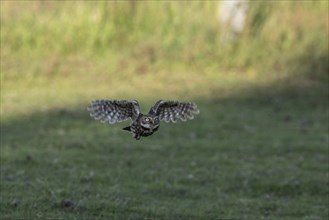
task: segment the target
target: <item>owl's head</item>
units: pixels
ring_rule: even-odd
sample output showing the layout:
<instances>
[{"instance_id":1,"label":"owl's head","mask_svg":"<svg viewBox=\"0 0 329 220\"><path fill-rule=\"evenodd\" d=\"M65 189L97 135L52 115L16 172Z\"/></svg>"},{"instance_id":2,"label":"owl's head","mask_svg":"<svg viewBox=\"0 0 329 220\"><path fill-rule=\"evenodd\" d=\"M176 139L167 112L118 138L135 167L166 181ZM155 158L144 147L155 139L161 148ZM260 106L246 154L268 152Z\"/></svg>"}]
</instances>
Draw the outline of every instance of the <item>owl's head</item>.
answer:
<instances>
[{"instance_id":1,"label":"owl's head","mask_svg":"<svg viewBox=\"0 0 329 220\"><path fill-rule=\"evenodd\" d=\"M151 128L158 127L159 123L159 117L157 116L143 115L142 117L141 115L140 121L141 125L146 128Z\"/></svg>"}]
</instances>

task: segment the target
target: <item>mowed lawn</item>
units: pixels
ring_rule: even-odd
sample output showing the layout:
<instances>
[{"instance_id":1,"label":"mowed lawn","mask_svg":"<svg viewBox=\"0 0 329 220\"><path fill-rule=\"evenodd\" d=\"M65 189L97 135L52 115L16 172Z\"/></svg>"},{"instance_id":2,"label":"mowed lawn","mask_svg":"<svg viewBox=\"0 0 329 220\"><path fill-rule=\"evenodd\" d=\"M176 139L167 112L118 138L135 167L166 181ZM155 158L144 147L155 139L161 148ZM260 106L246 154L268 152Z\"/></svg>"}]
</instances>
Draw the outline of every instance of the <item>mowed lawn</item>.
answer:
<instances>
[{"instance_id":1,"label":"mowed lawn","mask_svg":"<svg viewBox=\"0 0 329 220\"><path fill-rule=\"evenodd\" d=\"M273 81L262 85L247 81L247 77L219 75L215 77L203 76L204 81L192 83L196 89L208 81L209 88L200 92L203 97L196 92L185 95L177 95L188 89L187 85L179 89L152 93L152 85L148 86L152 94L145 91L138 95L134 81L127 92L113 93L113 87L108 87L108 93L103 93L104 82L95 87L91 81L75 87L76 81L58 77L55 81L42 82L6 79L3 83L1 137L1 219L327 219L328 213L328 104L326 98L326 85L321 83L285 83ZM129 122L116 125L101 124L89 117L86 107L91 99L97 98L134 97L134 91L145 112L157 98L191 100L198 104L201 113L193 120L185 123L169 124L162 123L159 131L151 136L137 141L128 133L120 130ZM184 76L178 73L171 81ZM69 105L70 96L74 104ZM130 87L125 82L122 86Z\"/></svg>"},{"instance_id":2,"label":"mowed lawn","mask_svg":"<svg viewBox=\"0 0 329 220\"><path fill-rule=\"evenodd\" d=\"M162 220L228 220L327 220L329 215L328 58L328 1L249 1L244 30L231 39L228 30L218 22L218 1L65 1L3 1L1 3L1 140L0 219L46 220L51 219ZM99 123L88 115L87 106L93 99L137 99L144 113L159 99L193 101L199 106L200 114L193 120L183 123L170 124L162 123L158 132L138 141L122 129L130 122L112 125Z\"/></svg>"}]
</instances>

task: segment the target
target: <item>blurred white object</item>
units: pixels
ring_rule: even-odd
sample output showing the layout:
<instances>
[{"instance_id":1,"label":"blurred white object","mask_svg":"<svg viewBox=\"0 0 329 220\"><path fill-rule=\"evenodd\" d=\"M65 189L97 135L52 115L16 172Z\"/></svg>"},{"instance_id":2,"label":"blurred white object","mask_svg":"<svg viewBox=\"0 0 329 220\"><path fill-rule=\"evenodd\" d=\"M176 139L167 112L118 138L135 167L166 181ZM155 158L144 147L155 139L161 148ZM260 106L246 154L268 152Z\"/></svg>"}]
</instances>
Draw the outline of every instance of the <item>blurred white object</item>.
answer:
<instances>
[{"instance_id":1,"label":"blurred white object","mask_svg":"<svg viewBox=\"0 0 329 220\"><path fill-rule=\"evenodd\" d=\"M247 0L223 0L219 2L218 7L218 17L220 24L224 26L230 33L228 34L232 37L235 37L243 31L245 25L246 15L248 7L249 1Z\"/></svg>"}]
</instances>

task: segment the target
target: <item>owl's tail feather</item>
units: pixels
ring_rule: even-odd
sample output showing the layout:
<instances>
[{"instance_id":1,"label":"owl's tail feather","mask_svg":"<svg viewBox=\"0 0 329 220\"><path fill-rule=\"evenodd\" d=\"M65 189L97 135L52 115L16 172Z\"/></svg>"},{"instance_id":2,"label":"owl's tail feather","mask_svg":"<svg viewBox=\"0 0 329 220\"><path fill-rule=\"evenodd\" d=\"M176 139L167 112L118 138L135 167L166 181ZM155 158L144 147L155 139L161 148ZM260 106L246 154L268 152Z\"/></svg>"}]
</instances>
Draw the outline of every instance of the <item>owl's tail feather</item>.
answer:
<instances>
[{"instance_id":1,"label":"owl's tail feather","mask_svg":"<svg viewBox=\"0 0 329 220\"><path fill-rule=\"evenodd\" d=\"M132 132L131 127L132 126L129 126L122 129L125 130L129 132Z\"/></svg>"},{"instance_id":2,"label":"owl's tail feather","mask_svg":"<svg viewBox=\"0 0 329 220\"><path fill-rule=\"evenodd\" d=\"M122 129L132 133L134 138L137 140L138 140L142 137L140 135L135 133L131 128L131 126L129 126Z\"/></svg>"}]
</instances>

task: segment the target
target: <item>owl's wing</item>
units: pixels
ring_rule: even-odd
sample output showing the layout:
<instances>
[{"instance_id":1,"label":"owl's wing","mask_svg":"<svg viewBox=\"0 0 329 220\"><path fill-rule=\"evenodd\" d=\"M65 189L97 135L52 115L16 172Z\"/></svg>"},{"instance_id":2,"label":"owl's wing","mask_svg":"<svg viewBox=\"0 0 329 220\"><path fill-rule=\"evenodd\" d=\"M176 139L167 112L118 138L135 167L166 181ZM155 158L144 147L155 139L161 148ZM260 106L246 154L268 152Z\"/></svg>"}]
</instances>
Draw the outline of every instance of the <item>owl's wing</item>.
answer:
<instances>
[{"instance_id":1,"label":"owl's wing","mask_svg":"<svg viewBox=\"0 0 329 220\"><path fill-rule=\"evenodd\" d=\"M153 114L158 115L160 120L167 122L174 122L174 123L179 119L183 121L186 121L188 117L188 119L192 119L194 118L193 114L198 114L199 112L197 105L191 102L170 101L160 100L150 109L149 114Z\"/></svg>"},{"instance_id":2,"label":"owl's wing","mask_svg":"<svg viewBox=\"0 0 329 220\"><path fill-rule=\"evenodd\" d=\"M88 111L90 112L90 116L97 120L101 121L103 123L107 122L111 124L118 123L116 122L121 122L130 118L132 118L132 121L136 119L140 112L139 103L135 100L96 100L91 102L91 103L88 107Z\"/></svg>"}]
</instances>

